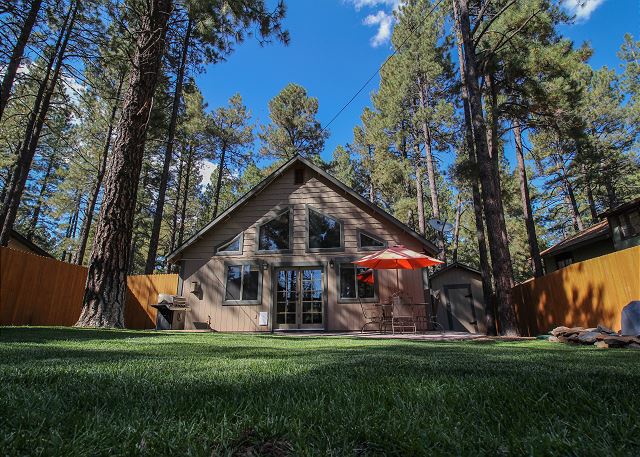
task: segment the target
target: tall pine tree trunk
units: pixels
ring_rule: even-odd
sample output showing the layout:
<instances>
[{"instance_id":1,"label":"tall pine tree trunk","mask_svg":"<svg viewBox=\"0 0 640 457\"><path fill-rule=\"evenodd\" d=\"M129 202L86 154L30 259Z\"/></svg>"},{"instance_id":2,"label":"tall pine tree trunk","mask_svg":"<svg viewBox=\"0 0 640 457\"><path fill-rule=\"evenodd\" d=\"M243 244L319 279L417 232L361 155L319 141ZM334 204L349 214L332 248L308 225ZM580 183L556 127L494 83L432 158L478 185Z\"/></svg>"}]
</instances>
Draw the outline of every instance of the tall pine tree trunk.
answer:
<instances>
[{"instance_id":1,"label":"tall pine tree trunk","mask_svg":"<svg viewBox=\"0 0 640 457\"><path fill-rule=\"evenodd\" d=\"M35 208L34 208L27 233L27 238L31 240L34 234L38 224L42 206L49 182L50 175L53 170L53 162L54 164L53 157L48 163L44 174L42 178L41 186L38 195Z\"/></svg>"},{"instance_id":2,"label":"tall pine tree trunk","mask_svg":"<svg viewBox=\"0 0 640 457\"><path fill-rule=\"evenodd\" d=\"M427 175L429 187L432 212L432 217L440 220L440 213L438 197L438 192L435 167L434 166L434 159L432 149L432 140L430 128L427 122L424 119L421 124L424 141L427 171ZM437 244L439 249L438 258L446 262L446 256L444 238L443 232L438 232ZM424 83L419 77L418 82L420 108L426 109L427 103Z\"/></svg>"},{"instance_id":3,"label":"tall pine tree trunk","mask_svg":"<svg viewBox=\"0 0 640 457\"><path fill-rule=\"evenodd\" d=\"M544 274L533 216L533 213L529 191L528 181L524 156L521 126L519 120L514 120L512 123L515 142L515 148L520 180L521 200L528 240L533 272L535 277L539 277Z\"/></svg>"},{"instance_id":4,"label":"tall pine tree trunk","mask_svg":"<svg viewBox=\"0 0 640 457\"><path fill-rule=\"evenodd\" d=\"M103 147L101 159L96 177L96 181L92 190L81 229L79 244L78 248L74 255L72 262L79 265L82 265L84 258L89 235L97 201L102 185L112 138L113 131L117 110L119 104L121 92L124 80L124 75L122 75L119 82L109 120L107 135Z\"/></svg>"},{"instance_id":5,"label":"tall pine tree trunk","mask_svg":"<svg viewBox=\"0 0 640 457\"><path fill-rule=\"evenodd\" d=\"M570 180L565 166L562 159L556 156L555 158L556 166L558 167L565 192L565 197L570 210L573 222L574 228L577 231L582 231L585 227L580 214L573 186Z\"/></svg>"},{"instance_id":6,"label":"tall pine tree trunk","mask_svg":"<svg viewBox=\"0 0 640 457\"><path fill-rule=\"evenodd\" d=\"M452 260L453 264L457 262L458 255L459 241L460 225L461 221L462 205L460 194L458 193L456 200L456 210L454 224L453 245Z\"/></svg>"},{"instance_id":7,"label":"tall pine tree trunk","mask_svg":"<svg viewBox=\"0 0 640 457\"><path fill-rule=\"evenodd\" d=\"M191 18L189 18L183 43L181 54L181 58L177 74L172 110L169 127L162 172L160 181L149 246L145 269L145 274L152 274L155 268L159 238L163 215L166 194L169 178L170 166L173 154L173 150L178 113L181 100L186 63L189 49L192 24Z\"/></svg>"},{"instance_id":8,"label":"tall pine tree trunk","mask_svg":"<svg viewBox=\"0 0 640 457\"><path fill-rule=\"evenodd\" d=\"M127 289L127 271L129 267L133 222L147 130L161 59L163 55L168 21L172 7L172 0L150 0L149 9L140 20L130 71L128 86L124 100L113 149L108 161L101 208L91 253L81 315L76 325L95 327L124 327L124 308Z\"/></svg>"},{"instance_id":9,"label":"tall pine tree trunk","mask_svg":"<svg viewBox=\"0 0 640 457\"><path fill-rule=\"evenodd\" d=\"M222 181L225 167L226 146L224 143L221 148L220 161L219 159L218 172L214 196L213 219L218 215L220 194L221 192Z\"/></svg>"},{"instance_id":10,"label":"tall pine tree trunk","mask_svg":"<svg viewBox=\"0 0 640 457\"><path fill-rule=\"evenodd\" d=\"M425 235L425 224L424 201L423 176L422 175L422 157L419 145L416 141L414 147L416 156L415 161L416 192L417 208L417 212L419 233L423 236Z\"/></svg>"},{"instance_id":11,"label":"tall pine tree trunk","mask_svg":"<svg viewBox=\"0 0 640 457\"><path fill-rule=\"evenodd\" d=\"M171 237L170 252L173 252L176 248L176 243L178 227L178 220L179 202L181 201L182 183L182 177L184 162L184 157L186 148L183 143L182 150L180 155L177 179L177 184L176 195L173 206L172 225Z\"/></svg>"},{"instance_id":12,"label":"tall pine tree trunk","mask_svg":"<svg viewBox=\"0 0 640 457\"><path fill-rule=\"evenodd\" d=\"M478 80L479 76L474 44L471 36L468 6L468 0L454 0L454 4L457 10L457 23L462 37L465 66L465 81L469 98L469 105L480 181L484 212L487 228L493 276L496 287L496 295L500 326L500 333L504 335L518 335L517 323L512 301L513 274L511 259L508 247L508 241L505 237L506 229L503 225L501 201L499 193L498 178L495 174L487 143L487 135L482 106L482 98Z\"/></svg>"},{"instance_id":13,"label":"tall pine tree trunk","mask_svg":"<svg viewBox=\"0 0 640 457\"><path fill-rule=\"evenodd\" d=\"M43 0L32 0L26 17L15 45L12 51L10 59L5 71L0 89L0 120L2 119L3 113L8 102L15 78L24 54L24 51L31 35L32 30L36 22L37 17Z\"/></svg>"},{"instance_id":14,"label":"tall pine tree trunk","mask_svg":"<svg viewBox=\"0 0 640 457\"><path fill-rule=\"evenodd\" d=\"M184 236L185 227L186 211L189 192L190 177L191 173L193 154L193 146L190 146L185 167L185 183L183 195L181 211L180 220L180 225L178 235L178 245L182 245Z\"/></svg>"},{"instance_id":15,"label":"tall pine tree trunk","mask_svg":"<svg viewBox=\"0 0 640 457\"><path fill-rule=\"evenodd\" d=\"M475 153L474 137L469 104L469 95L467 90L463 44L459 26L454 26L456 37L461 84L465 131L465 145L470 164L474 166L471 178L472 197L476 230L476 237L478 244L479 259L485 307L485 324L488 335L496 335L495 309L493 287L483 219L482 201L477 173L477 161ZM454 1L454 11L457 19L457 9Z\"/></svg>"},{"instance_id":16,"label":"tall pine tree trunk","mask_svg":"<svg viewBox=\"0 0 640 457\"><path fill-rule=\"evenodd\" d=\"M591 217L592 224L596 224L598 221L598 214L593 193L591 185L590 173L586 165L582 164L582 170L584 177L584 181L586 194L589 208Z\"/></svg>"},{"instance_id":17,"label":"tall pine tree trunk","mask_svg":"<svg viewBox=\"0 0 640 457\"><path fill-rule=\"evenodd\" d=\"M50 101L58 81L68 42L72 33L79 6L79 0L77 0L70 6L70 10L65 18L64 24L59 36L46 72L45 77L40 86L33 109L28 122L24 140L21 145L17 160L13 167L11 179L3 205L0 211L0 223L2 227L0 234L0 245L5 247L8 243L9 235L13 227L19 206L26 184L28 176L50 105Z\"/></svg>"}]
</instances>

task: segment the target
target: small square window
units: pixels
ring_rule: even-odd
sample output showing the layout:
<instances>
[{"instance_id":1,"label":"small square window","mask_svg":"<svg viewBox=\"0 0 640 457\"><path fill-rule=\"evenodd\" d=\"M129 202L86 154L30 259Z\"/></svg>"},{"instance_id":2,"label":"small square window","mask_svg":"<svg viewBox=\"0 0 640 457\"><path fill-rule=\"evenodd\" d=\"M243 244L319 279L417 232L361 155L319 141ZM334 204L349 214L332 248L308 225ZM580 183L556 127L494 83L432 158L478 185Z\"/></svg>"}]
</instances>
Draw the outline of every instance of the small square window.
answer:
<instances>
[{"instance_id":1,"label":"small square window","mask_svg":"<svg viewBox=\"0 0 640 457\"><path fill-rule=\"evenodd\" d=\"M231 304L256 304L260 302L261 286L261 272L259 266L254 264L241 264L237 265L227 265L226 270L226 280L224 301Z\"/></svg>"}]
</instances>

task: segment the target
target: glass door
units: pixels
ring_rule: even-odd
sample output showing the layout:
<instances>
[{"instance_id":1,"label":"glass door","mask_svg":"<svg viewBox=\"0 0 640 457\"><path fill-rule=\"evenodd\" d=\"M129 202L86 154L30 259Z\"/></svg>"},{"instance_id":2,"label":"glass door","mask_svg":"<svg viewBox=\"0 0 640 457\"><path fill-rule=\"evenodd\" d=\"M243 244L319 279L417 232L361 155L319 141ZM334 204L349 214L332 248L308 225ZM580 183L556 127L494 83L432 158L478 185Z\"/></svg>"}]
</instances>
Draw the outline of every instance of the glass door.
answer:
<instances>
[{"instance_id":1,"label":"glass door","mask_svg":"<svg viewBox=\"0 0 640 457\"><path fill-rule=\"evenodd\" d=\"M323 286L323 273L321 268L284 268L276 270L275 281L275 305L276 311L275 322L278 329L320 329L324 327L323 305L324 301Z\"/></svg>"}]
</instances>

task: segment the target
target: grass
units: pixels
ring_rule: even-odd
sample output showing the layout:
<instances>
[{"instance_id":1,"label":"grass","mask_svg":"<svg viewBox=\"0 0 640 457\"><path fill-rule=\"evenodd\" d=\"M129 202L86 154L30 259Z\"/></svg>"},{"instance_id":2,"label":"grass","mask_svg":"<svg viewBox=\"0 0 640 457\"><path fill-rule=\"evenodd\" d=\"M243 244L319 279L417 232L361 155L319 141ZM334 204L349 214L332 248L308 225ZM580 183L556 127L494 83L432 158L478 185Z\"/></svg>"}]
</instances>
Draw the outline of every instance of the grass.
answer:
<instances>
[{"instance_id":1,"label":"grass","mask_svg":"<svg viewBox=\"0 0 640 457\"><path fill-rule=\"evenodd\" d=\"M640 352L631 350L601 350L536 341L516 342L464 342L448 343L350 338L168 333L47 328L0 328L0 455L247 455L611 455L640 455Z\"/></svg>"}]
</instances>

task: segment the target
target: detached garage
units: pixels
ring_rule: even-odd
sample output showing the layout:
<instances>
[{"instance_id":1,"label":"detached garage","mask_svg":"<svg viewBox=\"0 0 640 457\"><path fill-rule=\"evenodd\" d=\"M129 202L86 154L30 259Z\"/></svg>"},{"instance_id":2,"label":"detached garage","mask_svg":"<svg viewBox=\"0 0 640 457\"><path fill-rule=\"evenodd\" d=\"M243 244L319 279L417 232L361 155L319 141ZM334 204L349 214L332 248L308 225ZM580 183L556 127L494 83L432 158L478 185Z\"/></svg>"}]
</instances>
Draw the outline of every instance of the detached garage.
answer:
<instances>
[{"instance_id":1,"label":"detached garage","mask_svg":"<svg viewBox=\"0 0 640 457\"><path fill-rule=\"evenodd\" d=\"M483 291L480 271L456 262L441 269L430 276L430 287L437 313L437 320L445 330L475 333L486 333Z\"/></svg>"}]
</instances>

